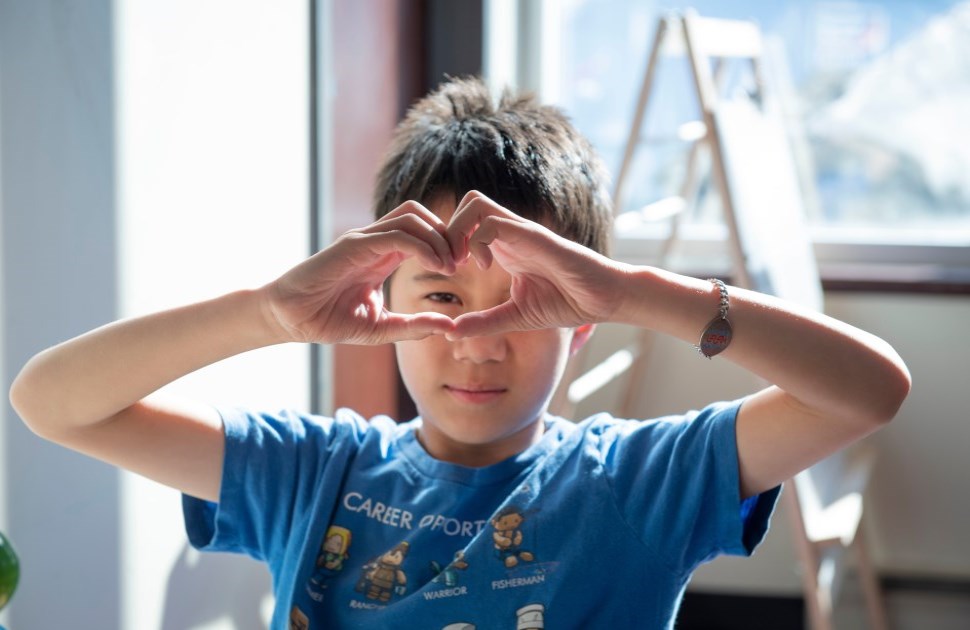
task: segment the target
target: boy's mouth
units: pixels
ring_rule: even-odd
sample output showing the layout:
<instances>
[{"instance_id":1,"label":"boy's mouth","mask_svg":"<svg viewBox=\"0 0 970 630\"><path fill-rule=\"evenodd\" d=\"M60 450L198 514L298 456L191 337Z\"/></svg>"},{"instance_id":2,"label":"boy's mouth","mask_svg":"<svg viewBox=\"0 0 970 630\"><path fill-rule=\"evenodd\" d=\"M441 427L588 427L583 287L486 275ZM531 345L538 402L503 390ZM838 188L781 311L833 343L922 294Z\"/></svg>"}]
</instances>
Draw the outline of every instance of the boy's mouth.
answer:
<instances>
[{"instance_id":1,"label":"boy's mouth","mask_svg":"<svg viewBox=\"0 0 970 630\"><path fill-rule=\"evenodd\" d=\"M494 401L502 395L507 392L507 388L488 386L466 385L449 385L445 384L444 389L453 397L462 402L473 404L482 404Z\"/></svg>"}]
</instances>

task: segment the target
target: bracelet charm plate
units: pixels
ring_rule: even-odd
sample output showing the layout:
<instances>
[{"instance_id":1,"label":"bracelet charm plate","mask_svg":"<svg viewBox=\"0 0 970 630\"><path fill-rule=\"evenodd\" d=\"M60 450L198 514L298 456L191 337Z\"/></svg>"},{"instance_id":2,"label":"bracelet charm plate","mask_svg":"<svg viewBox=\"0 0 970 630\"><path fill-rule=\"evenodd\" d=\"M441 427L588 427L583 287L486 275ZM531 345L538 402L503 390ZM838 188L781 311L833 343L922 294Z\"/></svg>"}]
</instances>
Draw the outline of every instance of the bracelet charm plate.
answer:
<instances>
[{"instance_id":1,"label":"bracelet charm plate","mask_svg":"<svg viewBox=\"0 0 970 630\"><path fill-rule=\"evenodd\" d=\"M723 351L730 344L733 332L730 323L726 318L719 315L712 320L707 326L701 336L698 348L701 354L709 359Z\"/></svg>"}]
</instances>

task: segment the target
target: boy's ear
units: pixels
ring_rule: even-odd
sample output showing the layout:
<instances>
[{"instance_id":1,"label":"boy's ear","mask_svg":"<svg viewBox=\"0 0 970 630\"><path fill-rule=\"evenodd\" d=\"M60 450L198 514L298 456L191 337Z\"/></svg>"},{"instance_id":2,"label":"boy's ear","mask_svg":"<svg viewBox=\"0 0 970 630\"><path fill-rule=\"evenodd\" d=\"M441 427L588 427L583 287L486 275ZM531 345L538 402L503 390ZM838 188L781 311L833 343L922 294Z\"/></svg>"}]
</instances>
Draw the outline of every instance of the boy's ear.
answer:
<instances>
[{"instance_id":1,"label":"boy's ear","mask_svg":"<svg viewBox=\"0 0 970 630\"><path fill-rule=\"evenodd\" d=\"M574 328L573 335L570 344L570 356L572 356L582 348L590 338L595 330L595 324L585 324Z\"/></svg>"}]
</instances>

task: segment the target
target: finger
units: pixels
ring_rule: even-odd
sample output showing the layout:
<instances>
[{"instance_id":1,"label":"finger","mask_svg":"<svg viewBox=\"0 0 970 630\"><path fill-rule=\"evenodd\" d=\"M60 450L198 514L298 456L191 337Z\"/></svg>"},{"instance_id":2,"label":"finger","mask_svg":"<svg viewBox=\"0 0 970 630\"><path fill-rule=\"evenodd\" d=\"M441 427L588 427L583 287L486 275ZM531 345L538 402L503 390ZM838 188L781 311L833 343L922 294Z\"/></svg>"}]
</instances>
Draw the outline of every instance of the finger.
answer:
<instances>
[{"instance_id":1,"label":"finger","mask_svg":"<svg viewBox=\"0 0 970 630\"><path fill-rule=\"evenodd\" d=\"M475 260L480 269L485 270L489 268L493 261L493 254L487 245L473 240L470 240L467 245L469 253Z\"/></svg>"},{"instance_id":2,"label":"finger","mask_svg":"<svg viewBox=\"0 0 970 630\"><path fill-rule=\"evenodd\" d=\"M413 200L408 200L376 221L375 223L380 223L386 220L393 219L403 215L412 214L420 217L425 220L428 224L434 226L440 233L444 234L447 228L446 224L434 213L425 206Z\"/></svg>"},{"instance_id":3,"label":"finger","mask_svg":"<svg viewBox=\"0 0 970 630\"><path fill-rule=\"evenodd\" d=\"M484 311L463 314L454 320L454 329L446 333L446 337L450 340L455 340L466 337L484 336L493 334L528 329L517 307L511 300Z\"/></svg>"},{"instance_id":4,"label":"finger","mask_svg":"<svg viewBox=\"0 0 970 630\"><path fill-rule=\"evenodd\" d=\"M364 233L388 232L398 230L425 242L431 246L437 256L442 262L442 268L446 270L455 266L452 255L450 246L444 235L434 226L430 224L422 217L416 214L404 214L365 228Z\"/></svg>"},{"instance_id":5,"label":"finger","mask_svg":"<svg viewBox=\"0 0 970 630\"><path fill-rule=\"evenodd\" d=\"M477 191L470 191L465 195L457 208L448 225L447 236L455 260L461 262L465 260L469 253L467 241L487 216L498 216L521 221L521 218Z\"/></svg>"},{"instance_id":6,"label":"finger","mask_svg":"<svg viewBox=\"0 0 970 630\"><path fill-rule=\"evenodd\" d=\"M374 223L361 231L367 231L372 229L384 231L385 223L409 216L419 218L422 225L428 225L444 239L447 232L447 226L438 215L417 201L410 200L403 203ZM442 256L445 261L451 260L450 248L447 256ZM418 235L416 231L411 231L412 234ZM441 249L436 246L436 250Z\"/></svg>"},{"instance_id":7,"label":"finger","mask_svg":"<svg viewBox=\"0 0 970 630\"><path fill-rule=\"evenodd\" d=\"M486 196L475 189L467 192L459 203L448 225L447 237L455 259L460 262L464 261L470 252L467 245L469 236L479 225L483 216L487 216L490 206L498 206Z\"/></svg>"},{"instance_id":8,"label":"finger","mask_svg":"<svg viewBox=\"0 0 970 630\"><path fill-rule=\"evenodd\" d=\"M373 233L364 233L356 238L375 256L385 256L389 254L403 254L388 272L393 271L405 257L414 257L425 267L429 269L441 269L445 264L438 256L434 248L426 241L400 230L394 230L389 232Z\"/></svg>"},{"instance_id":9,"label":"finger","mask_svg":"<svg viewBox=\"0 0 970 630\"><path fill-rule=\"evenodd\" d=\"M490 201L490 198L486 195L477 190L472 189L472 190L467 191L459 202L456 207L455 213L459 212L473 201L482 199Z\"/></svg>"},{"instance_id":10,"label":"finger","mask_svg":"<svg viewBox=\"0 0 970 630\"><path fill-rule=\"evenodd\" d=\"M454 331L455 321L443 314L430 312L407 315L388 312L386 322L385 334L387 342L423 339L434 334L445 334Z\"/></svg>"},{"instance_id":11,"label":"finger","mask_svg":"<svg viewBox=\"0 0 970 630\"><path fill-rule=\"evenodd\" d=\"M537 225L519 218L513 219L502 216L493 215L484 218L478 227L468 239L468 248L471 255L475 257L480 267L484 269L490 266L493 256L491 246L494 241L499 240L510 246L505 251L526 254L515 246L523 242L523 238L534 232Z\"/></svg>"}]
</instances>

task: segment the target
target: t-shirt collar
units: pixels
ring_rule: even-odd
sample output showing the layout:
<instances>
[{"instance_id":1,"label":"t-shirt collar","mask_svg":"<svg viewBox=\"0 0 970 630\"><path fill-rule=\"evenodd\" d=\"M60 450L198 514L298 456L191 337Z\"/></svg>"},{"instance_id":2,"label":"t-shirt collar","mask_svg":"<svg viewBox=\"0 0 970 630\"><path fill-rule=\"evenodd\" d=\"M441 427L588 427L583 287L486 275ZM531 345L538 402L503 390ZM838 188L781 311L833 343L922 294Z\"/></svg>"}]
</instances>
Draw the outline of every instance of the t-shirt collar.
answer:
<instances>
[{"instance_id":1,"label":"t-shirt collar","mask_svg":"<svg viewBox=\"0 0 970 630\"><path fill-rule=\"evenodd\" d=\"M400 432L396 441L398 446L409 462L423 474L436 479L449 481L469 486L483 486L502 482L518 474L536 462L563 440L565 436L575 425L569 421L546 413L542 419L545 424L543 434L537 442L518 454L491 465L480 467L470 467L443 461L434 458L426 451L417 438L417 432L423 420L419 417L400 425Z\"/></svg>"}]
</instances>

